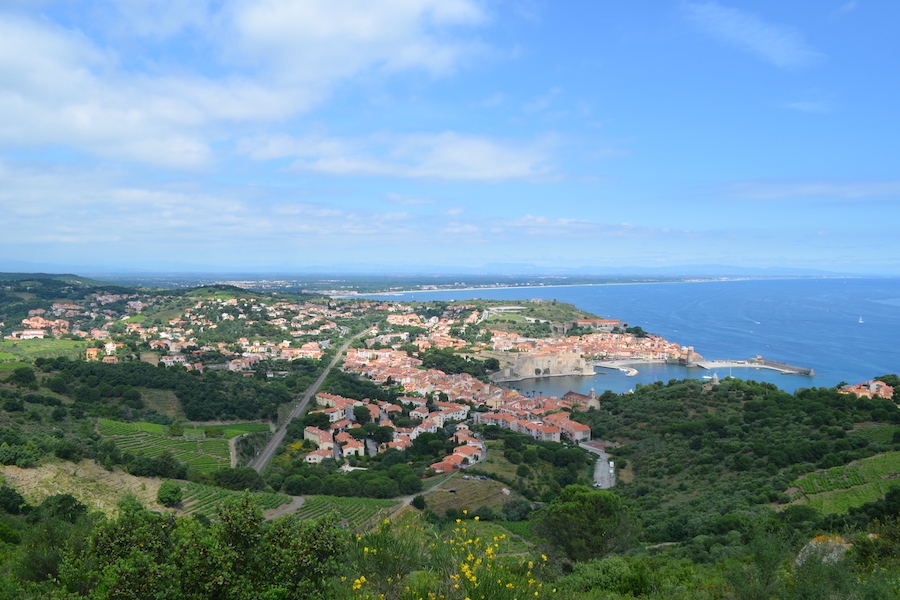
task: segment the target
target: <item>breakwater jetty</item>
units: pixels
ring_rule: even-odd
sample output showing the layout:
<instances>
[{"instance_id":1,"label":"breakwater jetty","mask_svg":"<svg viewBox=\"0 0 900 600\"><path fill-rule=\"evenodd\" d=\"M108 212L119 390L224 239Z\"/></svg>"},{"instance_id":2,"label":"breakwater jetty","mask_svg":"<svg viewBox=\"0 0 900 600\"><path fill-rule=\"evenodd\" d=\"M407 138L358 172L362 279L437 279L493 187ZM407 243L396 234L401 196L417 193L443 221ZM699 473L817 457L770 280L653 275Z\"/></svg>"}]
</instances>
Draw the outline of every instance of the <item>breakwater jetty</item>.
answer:
<instances>
[{"instance_id":1,"label":"breakwater jetty","mask_svg":"<svg viewBox=\"0 0 900 600\"><path fill-rule=\"evenodd\" d=\"M764 358L758 355L756 357L744 360L714 360L696 361L692 365L708 370L727 368L763 368L777 371L786 374L793 374L811 377L815 375L812 367L808 368L796 366L785 363Z\"/></svg>"}]
</instances>

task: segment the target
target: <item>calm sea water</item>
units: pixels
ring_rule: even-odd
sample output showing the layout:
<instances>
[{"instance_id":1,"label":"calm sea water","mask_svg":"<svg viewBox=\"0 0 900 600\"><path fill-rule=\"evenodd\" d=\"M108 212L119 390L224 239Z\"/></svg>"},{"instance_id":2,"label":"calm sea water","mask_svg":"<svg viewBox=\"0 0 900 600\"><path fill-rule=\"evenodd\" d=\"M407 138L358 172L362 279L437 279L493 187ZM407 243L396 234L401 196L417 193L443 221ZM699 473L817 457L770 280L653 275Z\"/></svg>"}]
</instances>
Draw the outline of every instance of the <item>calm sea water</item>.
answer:
<instances>
[{"instance_id":1,"label":"calm sea water","mask_svg":"<svg viewBox=\"0 0 900 600\"><path fill-rule=\"evenodd\" d=\"M745 359L758 355L815 370L815 377L790 376L763 369L732 369L731 376L771 382L786 390L868 380L878 375L900 372L900 278L853 278L839 279L767 280L550 287L464 291L421 292L375 297L402 300L461 300L475 298L514 300L537 298L567 302L602 317L619 319L683 345L692 346L707 359ZM631 378L616 370L604 370L592 377L533 378L514 384L519 390L558 396L569 390L626 391L637 384L691 377L698 378L707 373L701 370L667 365L638 365L639 375ZM720 378L730 375L727 369L717 372Z\"/></svg>"}]
</instances>

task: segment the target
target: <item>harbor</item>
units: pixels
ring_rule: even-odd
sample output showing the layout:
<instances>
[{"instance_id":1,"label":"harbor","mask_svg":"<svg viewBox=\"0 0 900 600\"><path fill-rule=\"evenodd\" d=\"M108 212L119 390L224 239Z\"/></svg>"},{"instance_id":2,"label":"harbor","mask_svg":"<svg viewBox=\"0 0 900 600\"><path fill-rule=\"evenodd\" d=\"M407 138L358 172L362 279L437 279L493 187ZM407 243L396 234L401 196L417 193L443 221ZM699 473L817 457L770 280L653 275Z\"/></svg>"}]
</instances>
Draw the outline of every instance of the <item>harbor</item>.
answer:
<instances>
[{"instance_id":1,"label":"harbor","mask_svg":"<svg viewBox=\"0 0 900 600\"><path fill-rule=\"evenodd\" d=\"M638 369L641 365L660 364L679 365L690 368L694 367L706 370L731 369L766 369L776 371L782 374L788 374L812 377L815 375L813 368L802 367L768 359L758 355L755 357L742 360L704 360L687 362L676 360L654 360L632 359L587 361L595 368L610 368L624 372L629 378L638 375Z\"/></svg>"},{"instance_id":2,"label":"harbor","mask_svg":"<svg viewBox=\"0 0 900 600\"><path fill-rule=\"evenodd\" d=\"M800 367L777 361L766 359L758 355L756 357L744 360L707 360L694 362L692 365L707 370L742 368L769 369L785 374L798 375L812 377L815 375L813 368Z\"/></svg>"}]
</instances>

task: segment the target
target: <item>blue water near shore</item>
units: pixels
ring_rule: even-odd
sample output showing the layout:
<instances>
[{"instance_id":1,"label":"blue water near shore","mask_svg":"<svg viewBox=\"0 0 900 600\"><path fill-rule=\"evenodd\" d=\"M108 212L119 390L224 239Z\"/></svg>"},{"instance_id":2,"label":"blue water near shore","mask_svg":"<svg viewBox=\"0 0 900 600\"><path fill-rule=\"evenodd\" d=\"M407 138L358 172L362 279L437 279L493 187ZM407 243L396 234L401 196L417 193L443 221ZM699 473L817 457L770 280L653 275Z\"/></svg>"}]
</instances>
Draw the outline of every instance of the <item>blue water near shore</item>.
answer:
<instances>
[{"instance_id":1,"label":"blue water near shore","mask_svg":"<svg viewBox=\"0 0 900 600\"><path fill-rule=\"evenodd\" d=\"M900 373L900 278L849 278L845 279L793 279L547 287L462 291L420 292L372 297L409 301L482 299L517 300L536 298L566 302L603 317L620 319L685 346L692 346L707 359L746 359L758 354L767 358L814 369L815 377L787 375L764 369L732 369L731 376L770 382L787 391L816 386L833 386L842 381L853 383L889 373ZM604 373L589 377L561 377L528 379L511 385L524 392L558 396L569 390L585 392L591 388L621 393L641 384L687 378L700 378L708 372L671 365L636 365L640 373L633 378L611 369L597 369ZM720 378L730 375L727 369L717 371Z\"/></svg>"}]
</instances>

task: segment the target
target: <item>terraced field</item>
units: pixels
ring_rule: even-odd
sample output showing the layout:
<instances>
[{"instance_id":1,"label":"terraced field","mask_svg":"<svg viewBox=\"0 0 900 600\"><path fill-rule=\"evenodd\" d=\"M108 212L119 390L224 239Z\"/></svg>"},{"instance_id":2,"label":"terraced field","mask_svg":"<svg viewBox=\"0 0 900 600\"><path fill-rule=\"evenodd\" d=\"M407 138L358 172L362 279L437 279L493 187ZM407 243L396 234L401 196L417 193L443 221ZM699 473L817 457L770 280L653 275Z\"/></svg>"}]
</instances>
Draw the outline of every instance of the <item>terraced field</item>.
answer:
<instances>
[{"instance_id":1,"label":"terraced field","mask_svg":"<svg viewBox=\"0 0 900 600\"><path fill-rule=\"evenodd\" d=\"M233 497L239 496L243 493L191 482L186 482L183 486L183 509L186 514L201 514L214 519L216 507L223 501ZM264 510L276 508L291 501L291 497L285 494L265 493L250 493Z\"/></svg>"},{"instance_id":2,"label":"terraced field","mask_svg":"<svg viewBox=\"0 0 900 600\"><path fill-rule=\"evenodd\" d=\"M302 519L315 519L332 512L336 514L338 518L349 527L358 527L382 511L395 506L398 502L391 500L386 500L324 496L313 496L308 498L304 504L295 514Z\"/></svg>"},{"instance_id":3,"label":"terraced field","mask_svg":"<svg viewBox=\"0 0 900 600\"><path fill-rule=\"evenodd\" d=\"M896 432L900 431L900 427L891 425L881 425L877 426L863 427L853 432L857 435L860 435L872 442L878 442L886 444L891 443Z\"/></svg>"},{"instance_id":4,"label":"terraced field","mask_svg":"<svg viewBox=\"0 0 900 600\"><path fill-rule=\"evenodd\" d=\"M268 425L260 423L231 424L216 428L224 431L222 438L206 438L207 427L185 427L181 436L168 435L168 426L143 422L123 422L106 419L101 419L97 429L101 435L114 440L120 449L155 457L167 451L183 463L200 471L210 471L230 466L230 452L228 439L242 434L261 431L269 431Z\"/></svg>"},{"instance_id":5,"label":"terraced field","mask_svg":"<svg viewBox=\"0 0 900 600\"><path fill-rule=\"evenodd\" d=\"M846 512L850 507L855 507L882 497L891 487L900 486L900 452L890 452L860 460L849 465L811 473L799 479L794 485L802 490L805 496L798 494L797 502L806 503L825 514Z\"/></svg>"}]
</instances>

